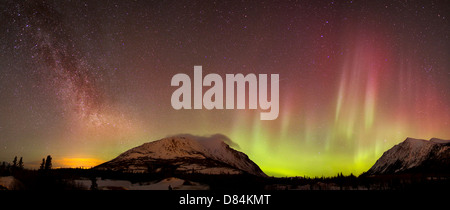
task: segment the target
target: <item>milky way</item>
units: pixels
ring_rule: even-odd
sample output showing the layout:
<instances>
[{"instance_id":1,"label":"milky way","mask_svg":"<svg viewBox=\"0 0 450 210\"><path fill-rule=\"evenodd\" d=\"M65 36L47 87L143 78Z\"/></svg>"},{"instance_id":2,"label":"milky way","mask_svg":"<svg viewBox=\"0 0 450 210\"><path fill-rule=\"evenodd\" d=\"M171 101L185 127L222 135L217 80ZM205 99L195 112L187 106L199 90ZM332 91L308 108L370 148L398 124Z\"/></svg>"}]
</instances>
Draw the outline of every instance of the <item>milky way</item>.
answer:
<instances>
[{"instance_id":1,"label":"milky way","mask_svg":"<svg viewBox=\"0 0 450 210\"><path fill-rule=\"evenodd\" d=\"M75 109L76 113L82 118L87 118L100 117L99 112L101 108L102 98L101 91L97 86L96 81L99 73L95 71L83 59L78 51L74 48L74 44L60 19L62 15L45 3L35 3L37 4L25 5L23 9L19 7L18 10L23 10L24 24L25 24L24 39L30 38L30 43L35 45L32 48L34 54L32 57L36 63L42 63L41 70L43 75L50 75L48 83L56 89L56 93L65 104L71 108Z\"/></svg>"},{"instance_id":2,"label":"milky way","mask_svg":"<svg viewBox=\"0 0 450 210\"><path fill-rule=\"evenodd\" d=\"M384 151L408 137L428 139L434 137L450 139L450 98L449 23L450 5L444 1L239 1L174 1L170 2L150 1L117 2L79 1L1 1L0 6L1 59L0 65L0 161L9 161L15 156L23 156L27 166L33 167L49 153L54 157L55 165L68 167L92 165L112 158L125 150L146 142L181 133L204 136L217 134L224 135L236 143L234 147L247 154L268 174L280 176L309 175L334 175L340 172L358 174L368 169ZM259 120L260 110L174 110L171 105L171 95L176 88L170 86L171 77L178 73L186 73L192 78L194 65L202 65L204 74L279 74L280 107L278 119L268 122Z\"/></svg>"}]
</instances>

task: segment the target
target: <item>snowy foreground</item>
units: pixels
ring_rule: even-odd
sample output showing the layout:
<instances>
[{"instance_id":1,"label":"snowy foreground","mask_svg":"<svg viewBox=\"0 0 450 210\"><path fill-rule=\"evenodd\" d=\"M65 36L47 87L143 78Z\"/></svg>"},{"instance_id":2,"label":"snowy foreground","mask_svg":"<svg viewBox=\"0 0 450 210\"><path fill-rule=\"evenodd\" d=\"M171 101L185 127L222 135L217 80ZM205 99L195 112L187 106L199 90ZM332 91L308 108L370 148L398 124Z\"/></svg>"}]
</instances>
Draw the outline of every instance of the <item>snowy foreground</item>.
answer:
<instances>
[{"instance_id":1,"label":"snowy foreground","mask_svg":"<svg viewBox=\"0 0 450 210\"><path fill-rule=\"evenodd\" d=\"M170 185L173 190L208 190L210 186L201 184L194 182L188 182L182 179L176 178L170 177L172 178L167 178L157 182L148 182L132 183L126 180L117 180L105 179L103 180L98 177L96 182L99 190L168 190ZM88 179L82 179L78 180L75 180L75 184L80 187L86 189L90 189L91 185L92 185L92 181Z\"/></svg>"},{"instance_id":2,"label":"snowy foreground","mask_svg":"<svg viewBox=\"0 0 450 210\"><path fill-rule=\"evenodd\" d=\"M19 181L12 176L0 176L0 189L4 189L6 188L8 190L14 190L18 188L18 185L21 185L20 181Z\"/></svg>"}]
</instances>

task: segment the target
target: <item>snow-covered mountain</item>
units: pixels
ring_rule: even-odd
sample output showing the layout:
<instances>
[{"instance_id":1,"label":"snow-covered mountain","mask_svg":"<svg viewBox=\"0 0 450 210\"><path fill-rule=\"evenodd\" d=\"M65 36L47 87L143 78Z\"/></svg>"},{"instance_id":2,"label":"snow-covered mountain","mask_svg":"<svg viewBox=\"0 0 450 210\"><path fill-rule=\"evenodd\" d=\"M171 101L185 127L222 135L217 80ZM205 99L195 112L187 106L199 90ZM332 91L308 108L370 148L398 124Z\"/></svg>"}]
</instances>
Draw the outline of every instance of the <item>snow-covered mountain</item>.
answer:
<instances>
[{"instance_id":1,"label":"snow-covered mountain","mask_svg":"<svg viewBox=\"0 0 450 210\"><path fill-rule=\"evenodd\" d=\"M445 140L434 138L427 140L408 138L406 140L398 144L386 151L366 173L370 175L375 174L383 174L406 173L412 172L413 173L450 173L450 140Z\"/></svg>"},{"instance_id":2,"label":"snow-covered mountain","mask_svg":"<svg viewBox=\"0 0 450 210\"><path fill-rule=\"evenodd\" d=\"M192 136L174 136L147 143L129 150L121 154L113 160L106 162L95 167L95 169L104 170L110 170L132 172L152 172L175 171L189 173L218 174L238 174L247 173L259 176L266 176L258 166L254 162L249 159L247 155L231 148L223 141L219 139L195 138Z\"/></svg>"}]
</instances>

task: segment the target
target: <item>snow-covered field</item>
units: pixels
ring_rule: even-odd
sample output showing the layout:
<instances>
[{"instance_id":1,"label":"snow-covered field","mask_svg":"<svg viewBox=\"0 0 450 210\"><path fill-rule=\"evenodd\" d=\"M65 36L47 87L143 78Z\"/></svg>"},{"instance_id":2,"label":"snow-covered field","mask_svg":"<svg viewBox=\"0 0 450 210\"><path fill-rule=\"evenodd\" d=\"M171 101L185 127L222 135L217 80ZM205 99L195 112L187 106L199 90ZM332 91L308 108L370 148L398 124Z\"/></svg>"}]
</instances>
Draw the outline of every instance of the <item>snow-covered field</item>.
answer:
<instances>
[{"instance_id":1,"label":"snow-covered field","mask_svg":"<svg viewBox=\"0 0 450 210\"><path fill-rule=\"evenodd\" d=\"M158 182L152 182L132 183L126 180L115 180L107 179L103 180L97 177L97 184L99 190L168 190L170 185L173 190L208 190L210 186L194 182L189 182L189 184L185 184L185 180L171 177L172 178L167 178ZM92 181L88 179L78 179L80 180L75 180L75 184L82 187L89 190L92 184Z\"/></svg>"},{"instance_id":2,"label":"snow-covered field","mask_svg":"<svg viewBox=\"0 0 450 210\"><path fill-rule=\"evenodd\" d=\"M9 190L12 190L19 189L21 184L20 181L19 181L12 176L2 176L4 177L0 177L0 189L5 188Z\"/></svg>"}]
</instances>

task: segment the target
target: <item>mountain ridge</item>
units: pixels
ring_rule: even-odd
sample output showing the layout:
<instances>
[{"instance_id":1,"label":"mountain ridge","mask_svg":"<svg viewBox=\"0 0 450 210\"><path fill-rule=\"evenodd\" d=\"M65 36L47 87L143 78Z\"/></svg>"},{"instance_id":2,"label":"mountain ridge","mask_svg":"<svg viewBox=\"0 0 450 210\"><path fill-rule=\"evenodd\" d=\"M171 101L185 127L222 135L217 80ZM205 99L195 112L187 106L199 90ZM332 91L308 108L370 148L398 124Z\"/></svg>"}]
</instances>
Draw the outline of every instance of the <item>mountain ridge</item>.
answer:
<instances>
[{"instance_id":1,"label":"mountain ridge","mask_svg":"<svg viewBox=\"0 0 450 210\"><path fill-rule=\"evenodd\" d=\"M134 172L160 172L164 170L175 171L186 173L221 174L239 174L246 173L266 177L267 175L244 153L235 150L222 140L215 138L196 138L193 136L174 136L146 143L128 150L109 161L94 167L95 169Z\"/></svg>"},{"instance_id":2,"label":"mountain ridge","mask_svg":"<svg viewBox=\"0 0 450 210\"><path fill-rule=\"evenodd\" d=\"M394 146L390 149L384 152L383 154L369 170L365 174L373 175L407 173L411 172L420 173L450 173L450 140L445 140L437 138L431 138L430 140L418 139L408 137L402 142Z\"/></svg>"}]
</instances>

